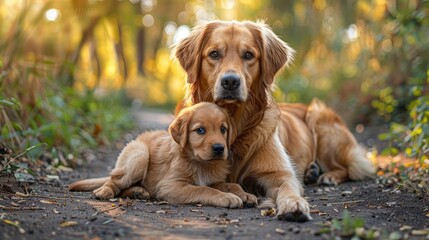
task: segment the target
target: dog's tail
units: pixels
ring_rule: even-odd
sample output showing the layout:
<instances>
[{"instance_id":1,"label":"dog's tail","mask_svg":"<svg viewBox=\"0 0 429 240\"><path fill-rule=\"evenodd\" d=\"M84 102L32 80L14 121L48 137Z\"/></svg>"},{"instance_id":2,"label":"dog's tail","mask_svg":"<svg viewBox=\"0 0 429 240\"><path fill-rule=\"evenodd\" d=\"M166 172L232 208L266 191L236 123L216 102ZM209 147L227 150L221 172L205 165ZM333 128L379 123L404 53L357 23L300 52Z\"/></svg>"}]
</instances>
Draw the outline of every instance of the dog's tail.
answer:
<instances>
[{"instance_id":1,"label":"dog's tail","mask_svg":"<svg viewBox=\"0 0 429 240\"><path fill-rule=\"evenodd\" d=\"M352 180L362 180L368 178L374 178L375 176L375 170L374 166L370 160L366 157L366 153L365 149L361 146L360 145L356 145L350 149L348 153L348 177Z\"/></svg>"},{"instance_id":2,"label":"dog's tail","mask_svg":"<svg viewBox=\"0 0 429 240\"><path fill-rule=\"evenodd\" d=\"M99 178L96 178L81 180L73 183L69 185L69 191L91 191L96 189L100 187L111 178L109 177L103 177Z\"/></svg>"},{"instance_id":3,"label":"dog's tail","mask_svg":"<svg viewBox=\"0 0 429 240\"><path fill-rule=\"evenodd\" d=\"M338 114L328 107L321 101L317 99L314 99L309 106L306 117L306 121L308 126L316 136L316 142L322 138L324 139L316 144L318 148L325 148L334 149L340 147L343 149L337 149L335 159L326 159L324 161L334 161L336 160L344 164L348 171L348 178L352 180L360 180L374 177L375 168L371 161L367 158L365 149L359 145L357 141L346 125ZM324 134L320 134L322 130Z\"/></svg>"}]
</instances>

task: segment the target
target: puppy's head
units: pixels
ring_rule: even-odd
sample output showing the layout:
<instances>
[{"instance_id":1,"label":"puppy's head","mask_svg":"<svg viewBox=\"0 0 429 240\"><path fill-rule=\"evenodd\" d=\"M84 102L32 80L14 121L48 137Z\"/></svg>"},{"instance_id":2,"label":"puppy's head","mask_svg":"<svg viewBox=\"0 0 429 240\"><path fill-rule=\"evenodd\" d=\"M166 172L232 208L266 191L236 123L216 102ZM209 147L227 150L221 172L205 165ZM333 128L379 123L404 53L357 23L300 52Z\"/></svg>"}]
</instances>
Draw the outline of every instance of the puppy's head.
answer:
<instances>
[{"instance_id":1,"label":"puppy's head","mask_svg":"<svg viewBox=\"0 0 429 240\"><path fill-rule=\"evenodd\" d=\"M182 110L170 126L169 131L174 140L181 146L182 150L191 155L191 157L199 161L222 160L226 160L228 156L232 129L228 115L225 110L212 103L203 102Z\"/></svg>"},{"instance_id":2,"label":"puppy's head","mask_svg":"<svg viewBox=\"0 0 429 240\"><path fill-rule=\"evenodd\" d=\"M175 54L180 63L188 75L187 81L191 84L198 84L205 92L203 94L210 94L214 102L245 102L248 98L249 94L255 94L255 91L261 91L264 95L266 90L272 85L275 75L280 69L291 61L294 50L281 40L263 23L257 23L248 21L242 22L238 22L214 21L195 27L190 35L177 45Z\"/></svg>"}]
</instances>

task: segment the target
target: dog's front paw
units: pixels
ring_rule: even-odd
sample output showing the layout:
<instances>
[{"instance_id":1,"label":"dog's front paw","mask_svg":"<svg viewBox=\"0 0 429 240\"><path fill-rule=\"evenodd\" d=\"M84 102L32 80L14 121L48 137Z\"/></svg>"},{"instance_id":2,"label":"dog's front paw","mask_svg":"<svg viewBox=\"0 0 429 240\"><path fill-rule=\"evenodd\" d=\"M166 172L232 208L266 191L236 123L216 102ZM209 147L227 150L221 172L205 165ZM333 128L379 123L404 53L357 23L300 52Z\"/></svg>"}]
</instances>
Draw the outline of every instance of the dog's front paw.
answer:
<instances>
[{"instance_id":1,"label":"dog's front paw","mask_svg":"<svg viewBox=\"0 0 429 240\"><path fill-rule=\"evenodd\" d=\"M252 194L244 192L238 195L244 204L244 207L256 207L258 204L258 200L256 196Z\"/></svg>"},{"instance_id":2,"label":"dog's front paw","mask_svg":"<svg viewBox=\"0 0 429 240\"><path fill-rule=\"evenodd\" d=\"M99 188L94 190L93 192L97 199L104 200L110 199L114 198L114 193L112 189L106 186L103 186Z\"/></svg>"},{"instance_id":3,"label":"dog's front paw","mask_svg":"<svg viewBox=\"0 0 429 240\"><path fill-rule=\"evenodd\" d=\"M305 184L311 184L316 183L320 174L320 167L315 163L313 163L309 165L305 172L304 181Z\"/></svg>"},{"instance_id":4,"label":"dog's front paw","mask_svg":"<svg viewBox=\"0 0 429 240\"><path fill-rule=\"evenodd\" d=\"M326 185L330 186L334 185L335 186L339 184L340 182L334 175L329 172L322 174L317 181L319 185Z\"/></svg>"},{"instance_id":5,"label":"dog's front paw","mask_svg":"<svg viewBox=\"0 0 429 240\"><path fill-rule=\"evenodd\" d=\"M301 222L305 222L311 219L310 214L309 206L307 202L304 198L300 197L296 196L298 197L291 197L280 199L277 200L277 204L278 210L277 218L280 220L292 221Z\"/></svg>"},{"instance_id":6,"label":"dog's front paw","mask_svg":"<svg viewBox=\"0 0 429 240\"><path fill-rule=\"evenodd\" d=\"M221 196L215 199L214 205L219 207L232 208L242 208L243 206L243 201L237 195L230 193L223 193Z\"/></svg>"}]
</instances>

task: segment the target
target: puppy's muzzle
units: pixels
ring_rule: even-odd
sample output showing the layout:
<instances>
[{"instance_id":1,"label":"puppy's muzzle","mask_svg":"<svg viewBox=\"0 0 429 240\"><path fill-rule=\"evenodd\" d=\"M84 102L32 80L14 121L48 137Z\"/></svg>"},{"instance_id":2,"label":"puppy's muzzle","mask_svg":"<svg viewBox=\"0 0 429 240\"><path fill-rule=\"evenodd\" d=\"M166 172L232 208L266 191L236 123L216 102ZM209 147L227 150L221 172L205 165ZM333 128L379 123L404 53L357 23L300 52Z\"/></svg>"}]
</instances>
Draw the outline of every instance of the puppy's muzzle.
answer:
<instances>
[{"instance_id":1,"label":"puppy's muzzle","mask_svg":"<svg viewBox=\"0 0 429 240\"><path fill-rule=\"evenodd\" d=\"M212 147L213 156L215 157L219 157L223 156L223 154L225 150L225 146L222 144L220 144L216 143L218 144L213 144Z\"/></svg>"}]
</instances>

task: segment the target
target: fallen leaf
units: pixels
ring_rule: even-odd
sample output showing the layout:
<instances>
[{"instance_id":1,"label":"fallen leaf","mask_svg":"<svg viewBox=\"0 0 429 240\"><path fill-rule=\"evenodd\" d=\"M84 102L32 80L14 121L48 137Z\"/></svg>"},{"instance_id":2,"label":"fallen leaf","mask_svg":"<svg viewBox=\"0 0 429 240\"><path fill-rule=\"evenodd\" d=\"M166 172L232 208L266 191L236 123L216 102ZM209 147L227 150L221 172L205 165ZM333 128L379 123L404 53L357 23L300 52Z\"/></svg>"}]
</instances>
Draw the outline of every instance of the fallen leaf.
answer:
<instances>
[{"instance_id":1,"label":"fallen leaf","mask_svg":"<svg viewBox=\"0 0 429 240\"><path fill-rule=\"evenodd\" d=\"M20 192L16 192L15 195L21 197L28 197L29 195L30 194L25 194Z\"/></svg>"},{"instance_id":2,"label":"fallen leaf","mask_svg":"<svg viewBox=\"0 0 429 240\"><path fill-rule=\"evenodd\" d=\"M59 181L60 179L58 175L48 175L46 176L48 181Z\"/></svg>"},{"instance_id":3,"label":"fallen leaf","mask_svg":"<svg viewBox=\"0 0 429 240\"><path fill-rule=\"evenodd\" d=\"M407 225L402 225L404 226L401 226L399 230L402 231L412 230L412 227Z\"/></svg>"},{"instance_id":4,"label":"fallen leaf","mask_svg":"<svg viewBox=\"0 0 429 240\"><path fill-rule=\"evenodd\" d=\"M342 196L351 195L352 193L352 191L342 191L341 194Z\"/></svg>"},{"instance_id":5,"label":"fallen leaf","mask_svg":"<svg viewBox=\"0 0 429 240\"><path fill-rule=\"evenodd\" d=\"M42 203L47 204L58 204L56 201L52 200L47 200L43 199L39 201Z\"/></svg>"},{"instance_id":6,"label":"fallen leaf","mask_svg":"<svg viewBox=\"0 0 429 240\"><path fill-rule=\"evenodd\" d=\"M79 224L75 221L64 221L66 222L62 222L59 226L64 228L65 227L69 227L78 225Z\"/></svg>"},{"instance_id":7,"label":"fallen leaf","mask_svg":"<svg viewBox=\"0 0 429 240\"><path fill-rule=\"evenodd\" d=\"M109 223L113 221L113 219L109 219L105 221L102 223L104 225Z\"/></svg>"},{"instance_id":8,"label":"fallen leaf","mask_svg":"<svg viewBox=\"0 0 429 240\"><path fill-rule=\"evenodd\" d=\"M412 230L411 233L412 235L417 236L421 236L428 235L429 233L429 229L421 229L419 230Z\"/></svg>"},{"instance_id":9,"label":"fallen leaf","mask_svg":"<svg viewBox=\"0 0 429 240\"><path fill-rule=\"evenodd\" d=\"M55 214L59 214L59 213L54 207L53 211Z\"/></svg>"},{"instance_id":10,"label":"fallen leaf","mask_svg":"<svg viewBox=\"0 0 429 240\"><path fill-rule=\"evenodd\" d=\"M7 224L11 225L19 229L17 230L22 234L26 233L25 232L25 230L20 226L18 221L14 221L16 222L6 219L4 219L3 222Z\"/></svg>"},{"instance_id":11,"label":"fallen leaf","mask_svg":"<svg viewBox=\"0 0 429 240\"><path fill-rule=\"evenodd\" d=\"M424 215L427 217L429 217L429 212Z\"/></svg>"},{"instance_id":12,"label":"fallen leaf","mask_svg":"<svg viewBox=\"0 0 429 240\"><path fill-rule=\"evenodd\" d=\"M283 235L287 232L286 231L282 229L278 228L275 228L275 232L280 234Z\"/></svg>"},{"instance_id":13,"label":"fallen leaf","mask_svg":"<svg viewBox=\"0 0 429 240\"><path fill-rule=\"evenodd\" d=\"M268 208L270 209L265 209L261 210L261 215L264 216L275 216L276 214L276 210L273 208Z\"/></svg>"}]
</instances>

